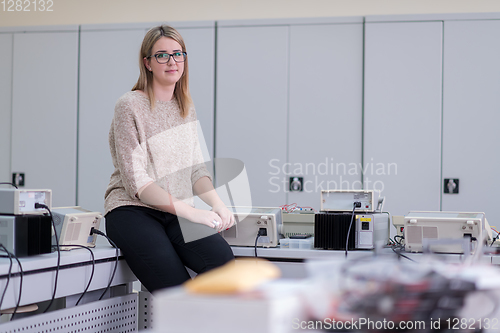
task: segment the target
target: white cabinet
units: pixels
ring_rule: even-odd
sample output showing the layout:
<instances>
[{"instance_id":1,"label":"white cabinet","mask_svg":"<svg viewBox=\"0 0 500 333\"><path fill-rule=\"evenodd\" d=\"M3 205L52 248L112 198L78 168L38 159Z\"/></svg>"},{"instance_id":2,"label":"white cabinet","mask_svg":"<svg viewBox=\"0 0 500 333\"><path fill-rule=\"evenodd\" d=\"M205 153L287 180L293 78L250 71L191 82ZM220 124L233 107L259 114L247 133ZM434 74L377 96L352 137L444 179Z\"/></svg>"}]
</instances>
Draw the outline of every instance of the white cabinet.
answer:
<instances>
[{"instance_id":1,"label":"white cabinet","mask_svg":"<svg viewBox=\"0 0 500 333\"><path fill-rule=\"evenodd\" d=\"M360 180L360 175L344 174L342 165L359 164L361 157L362 73L363 28L362 18L322 19L305 19L221 22L218 29L217 70L216 156L237 158L245 163L249 178L254 206L278 206L294 202L301 206L311 206L319 210L321 189L349 187ZM289 192L289 176L303 177L304 185L302 192Z\"/></svg>"},{"instance_id":2,"label":"white cabinet","mask_svg":"<svg viewBox=\"0 0 500 333\"><path fill-rule=\"evenodd\" d=\"M76 183L77 100L78 46L78 28L74 27L63 30L19 33L14 33L12 96L12 149L11 172L25 172L25 188L47 188L53 190L53 206L66 206L75 205Z\"/></svg>"},{"instance_id":3,"label":"white cabinet","mask_svg":"<svg viewBox=\"0 0 500 333\"><path fill-rule=\"evenodd\" d=\"M500 135L498 128L500 121L500 65L498 57L500 53L500 20L472 20L468 21L446 21L444 27L444 92L443 115L443 178L459 178L459 194L442 194L442 209L457 211L484 211L490 220L495 220L498 208L498 186L500 179L498 168L500 164L500 153L498 146Z\"/></svg>"},{"instance_id":4,"label":"white cabinet","mask_svg":"<svg viewBox=\"0 0 500 333\"><path fill-rule=\"evenodd\" d=\"M139 50L144 34L144 29L126 30L96 30L91 26L82 26L80 48L79 120L78 163L78 205L93 211L103 212L104 206L104 194L109 182L110 177L114 169L111 158L108 141L108 135L116 101L121 96L126 92L131 90L139 75Z\"/></svg>"},{"instance_id":5,"label":"white cabinet","mask_svg":"<svg viewBox=\"0 0 500 333\"><path fill-rule=\"evenodd\" d=\"M12 111L11 107L12 89L12 63L13 41L13 35L10 33L0 33L0 182L11 182L10 166L11 162L11 115Z\"/></svg>"},{"instance_id":6,"label":"white cabinet","mask_svg":"<svg viewBox=\"0 0 500 333\"><path fill-rule=\"evenodd\" d=\"M190 92L195 106L198 119L202 128L204 139L208 149L209 154L213 159L214 133L214 110L215 88L215 22L200 22L194 25L195 21L185 25L173 24L173 27L177 29L184 39L188 53L189 63L189 80Z\"/></svg>"},{"instance_id":7,"label":"white cabinet","mask_svg":"<svg viewBox=\"0 0 500 333\"><path fill-rule=\"evenodd\" d=\"M108 134L117 99L133 87L139 77L139 52L146 30L158 24L83 25L81 29L79 121L78 198L78 204L87 209L103 212L104 196L113 169L108 142ZM213 145L214 74L215 22L187 22L174 25L184 38L188 52L189 62L190 88L192 96L203 131L208 148L211 154Z\"/></svg>"},{"instance_id":8,"label":"white cabinet","mask_svg":"<svg viewBox=\"0 0 500 333\"><path fill-rule=\"evenodd\" d=\"M304 184L302 192L288 192L287 203L296 203L300 206L309 206L319 210L321 190L346 189L361 188L361 175L360 171L362 130L363 30L362 18L351 18L352 23L309 25L292 25L290 29L290 63L289 96L288 172L289 176L280 171L280 178L294 176L303 177Z\"/></svg>"},{"instance_id":9,"label":"white cabinet","mask_svg":"<svg viewBox=\"0 0 500 333\"><path fill-rule=\"evenodd\" d=\"M364 120L363 177L366 188L383 190L382 195L387 198L385 209L396 215L406 214L411 210L440 210L441 156L442 60L443 22L391 22L383 23L367 22L365 28Z\"/></svg>"},{"instance_id":10,"label":"white cabinet","mask_svg":"<svg viewBox=\"0 0 500 333\"><path fill-rule=\"evenodd\" d=\"M254 206L278 206L285 203L285 192L281 190L276 191L276 187L272 184L273 160L286 161L287 115L288 93L288 44L289 30L288 26L244 26L218 25L216 105L216 143L215 154L217 158L235 158L244 162L247 172Z\"/></svg>"}]
</instances>

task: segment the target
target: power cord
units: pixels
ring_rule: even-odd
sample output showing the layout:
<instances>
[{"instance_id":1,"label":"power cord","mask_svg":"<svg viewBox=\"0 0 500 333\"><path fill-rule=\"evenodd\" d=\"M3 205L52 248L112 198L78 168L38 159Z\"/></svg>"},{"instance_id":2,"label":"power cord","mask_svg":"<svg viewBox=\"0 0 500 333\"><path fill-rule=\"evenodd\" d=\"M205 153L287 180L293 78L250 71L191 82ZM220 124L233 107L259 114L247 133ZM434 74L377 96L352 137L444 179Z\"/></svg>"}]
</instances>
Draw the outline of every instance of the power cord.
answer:
<instances>
[{"instance_id":1,"label":"power cord","mask_svg":"<svg viewBox=\"0 0 500 333\"><path fill-rule=\"evenodd\" d=\"M345 256L347 259L348 251L348 246L350 233L352 225L354 220L354 216L355 210L356 208L361 207L361 202L354 202L353 204L353 208L351 220L348 231L347 235L345 251Z\"/></svg>"},{"instance_id":2,"label":"power cord","mask_svg":"<svg viewBox=\"0 0 500 333\"><path fill-rule=\"evenodd\" d=\"M17 303L10 320L12 321L17 312L18 309L21 301L22 292L23 284L24 272L20 261L18 257L13 254L12 254L18 263L20 272L20 279L19 292L18 299Z\"/></svg>"},{"instance_id":3,"label":"power cord","mask_svg":"<svg viewBox=\"0 0 500 333\"><path fill-rule=\"evenodd\" d=\"M55 278L53 294L50 302L46 309L42 313L46 313L54 302L57 289L58 278L60 267L60 258L61 258L59 245L57 248L58 257L57 255L57 263L56 274ZM56 243L57 244L59 244L59 241L52 213L50 209L47 205L39 203L35 203L34 207L35 209L42 208L48 211L49 214L51 218L52 226L54 232Z\"/></svg>"},{"instance_id":4,"label":"power cord","mask_svg":"<svg viewBox=\"0 0 500 333\"><path fill-rule=\"evenodd\" d=\"M255 257L259 257L257 255L257 244L258 240L260 237L265 235L266 231L265 229L260 228L256 237L255 242L254 248L255 252Z\"/></svg>"},{"instance_id":5,"label":"power cord","mask_svg":"<svg viewBox=\"0 0 500 333\"><path fill-rule=\"evenodd\" d=\"M409 260L413 262L417 262L416 261L401 253L405 248L405 245L401 241L405 239L404 236L395 235L394 238L396 244L395 244L392 246L391 247L392 251L398 255L398 259L400 259L402 257ZM402 240L397 240L400 239Z\"/></svg>"},{"instance_id":6,"label":"power cord","mask_svg":"<svg viewBox=\"0 0 500 333\"><path fill-rule=\"evenodd\" d=\"M75 244L73 245L64 245L64 247L75 247L87 249L90 252L92 260L92 270L89 281L88 282L86 287L76 303L75 306L79 305L79 303L87 292L90 286L93 279L94 274L95 270L95 259L93 251L89 247L81 245Z\"/></svg>"},{"instance_id":7,"label":"power cord","mask_svg":"<svg viewBox=\"0 0 500 333\"><path fill-rule=\"evenodd\" d=\"M490 247L493 247L494 243L500 238L500 233L498 232L497 231L497 236L494 238L493 239L491 245L490 243Z\"/></svg>"},{"instance_id":8,"label":"power cord","mask_svg":"<svg viewBox=\"0 0 500 333\"><path fill-rule=\"evenodd\" d=\"M23 284L24 274L24 272L20 261L18 257L14 254L8 251L3 245L4 244L0 244L0 250L1 250L7 253L7 255L0 255L0 257L5 258L9 258L10 260L12 256L17 262L19 267L20 275L20 279L19 290L18 299L16 303L16 307L15 307L11 317L10 320L12 321L17 312L18 309L21 301ZM8 283L7 281L5 289L6 287L7 289Z\"/></svg>"},{"instance_id":9,"label":"power cord","mask_svg":"<svg viewBox=\"0 0 500 333\"><path fill-rule=\"evenodd\" d=\"M17 190L18 188L18 186L13 183L7 182L0 182L0 185L10 185L16 188Z\"/></svg>"},{"instance_id":10,"label":"power cord","mask_svg":"<svg viewBox=\"0 0 500 333\"><path fill-rule=\"evenodd\" d=\"M109 289L114 278L117 268L119 257L119 253L118 248L114 242L104 233L99 230L92 228L90 234L91 235L96 234L105 237L111 245L115 248L116 252L116 260L114 269L109 282L106 288L100 297L99 300L101 300Z\"/></svg>"},{"instance_id":11,"label":"power cord","mask_svg":"<svg viewBox=\"0 0 500 333\"><path fill-rule=\"evenodd\" d=\"M0 309L2 305L4 300L4 299L11 277L13 262L11 253L7 250L3 244L0 244L0 248L6 252L10 261L10 263L7 280L5 287L0 300Z\"/></svg>"}]
</instances>

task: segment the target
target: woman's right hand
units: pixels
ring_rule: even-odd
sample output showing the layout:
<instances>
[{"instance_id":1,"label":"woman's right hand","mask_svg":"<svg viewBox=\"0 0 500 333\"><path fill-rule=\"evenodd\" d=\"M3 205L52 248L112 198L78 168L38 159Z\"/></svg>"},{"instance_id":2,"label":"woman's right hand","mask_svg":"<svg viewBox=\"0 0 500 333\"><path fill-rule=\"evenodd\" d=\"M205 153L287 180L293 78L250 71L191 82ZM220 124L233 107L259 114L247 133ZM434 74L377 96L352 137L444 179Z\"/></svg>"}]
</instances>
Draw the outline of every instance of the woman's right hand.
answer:
<instances>
[{"instance_id":1,"label":"woman's right hand","mask_svg":"<svg viewBox=\"0 0 500 333\"><path fill-rule=\"evenodd\" d=\"M222 231L222 221L220 216L214 212L195 208L193 208L188 219L192 222L197 223L203 224L215 229L219 232ZM216 221L216 223L213 222Z\"/></svg>"}]
</instances>

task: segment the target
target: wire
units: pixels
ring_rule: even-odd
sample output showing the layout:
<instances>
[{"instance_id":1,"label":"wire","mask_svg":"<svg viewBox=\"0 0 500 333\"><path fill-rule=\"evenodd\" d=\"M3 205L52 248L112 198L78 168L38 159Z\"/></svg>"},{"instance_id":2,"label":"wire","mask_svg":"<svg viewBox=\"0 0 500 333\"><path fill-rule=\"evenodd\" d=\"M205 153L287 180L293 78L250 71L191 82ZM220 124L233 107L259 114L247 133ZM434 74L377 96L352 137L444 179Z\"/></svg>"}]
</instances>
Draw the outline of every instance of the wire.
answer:
<instances>
[{"instance_id":1,"label":"wire","mask_svg":"<svg viewBox=\"0 0 500 333\"><path fill-rule=\"evenodd\" d=\"M1 249L7 253L7 255L0 255L0 257L4 257L3 258L12 256L17 262L19 267L20 273L20 279L19 290L18 299L16 303L16 307L15 307L11 317L10 320L12 321L17 312L18 309L21 301L23 284L24 275L24 271L23 270L22 265L18 257L14 254L10 252L8 252L6 248L2 245L1 244L0 249Z\"/></svg>"},{"instance_id":2,"label":"wire","mask_svg":"<svg viewBox=\"0 0 500 333\"><path fill-rule=\"evenodd\" d=\"M93 251L89 247L81 245L75 244L73 245L64 245L64 247L77 247L86 249L90 252L92 260L93 265L92 266L92 270L89 281L86 287L76 303L75 306L79 305L79 303L82 299L88 290L90 286L93 279L94 274L95 270L95 259Z\"/></svg>"},{"instance_id":3,"label":"wire","mask_svg":"<svg viewBox=\"0 0 500 333\"><path fill-rule=\"evenodd\" d=\"M356 207L356 201L353 205L353 208L351 220L348 231L347 236L346 242L345 257L347 258L348 253L348 249L349 237L350 233L354 218L354 214Z\"/></svg>"},{"instance_id":4,"label":"wire","mask_svg":"<svg viewBox=\"0 0 500 333\"><path fill-rule=\"evenodd\" d=\"M0 248L4 250L7 253L10 260L10 264L9 268L7 281L3 292L0 301L0 309L1 307L7 290L11 277L13 262L11 253L7 250L3 244L0 244Z\"/></svg>"},{"instance_id":5,"label":"wire","mask_svg":"<svg viewBox=\"0 0 500 333\"><path fill-rule=\"evenodd\" d=\"M16 188L17 189L18 189L18 185L17 187L14 183L6 182L0 182L0 185L10 185Z\"/></svg>"},{"instance_id":6,"label":"wire","mask_svg":"<svg viewBox=\"0 0 500 333\"><path fill-rule=\"evenodd\" d=\"M495 229L493 228L491 229L497 233L497 236L494 238L493 239L491 245L490 243L490 247L493 247L494 243L499 239L500 235L500 233Z\"/></svg>"},{"instance_id":7,"label":"wire","mask_svg":"<svg viewBox=\"0 0 500 333\"><path fill-rule=\"evenodd\" d=\"M260 233L258 233L256 238L255 241L254 249L255 251L255 257L259 257L257 255L257 244L258 240L260 237L261 236Z\"/></svg>"},{"instance_id":8,"label":"wire","mask_svg":"<svg viewBox=\"0 0 500 333\"><path fill-rule=\"evenodd\" d=\"M279 207L287 213L290 213L294 211L297 206L296 202L291 204L286 204Z\"/></svg>"},{"instance_id":9,"label":"wire","mask_svg":"<svg viewBox=\"0 0 500 333\"><path fill-rule=\"evenodd\" d=\"M407 256L402 254L401 251L396 251L396 248L400 248L398 249L403 250L404 245L400 245L398 246L392 246L391 248L395 254L396 253L398 256L398 258L400 258L402 257L416 263L416 261L412 259Z\"/></svg>"},{"instance_id":10,"label":"wire","mask_svg":"<svg viewBox=\"0 0 500 333\"><path fill-rule=\"evenodd\" d=\"M116 252L116 260L114 269L109 282L106 288L100 297L99 300L101 300L109 289L114 278L117 268L119 257L119 253L118 248L114 242L105 234L99 230L92 228L91 231L91 235L94 234L100 235L106 238L111 245L115 248Z\"/></svg>"},{"instance_id":11,"label":"wire","mask_svg":"<svg viewBox=\"0 0 500 333\"><path fill-rule=\"evenodd\" d=\"M19 259L16 255L13 254L14 257L18 263L20 271L20 279L19 294L17 303L10 320L12 321L17 312L18 309L21 301L22 291L23 284L24 272L21 263Z\"/></svg>"},{"instance_id":12,"label":"wire","mask_svg":"<svg viewBox=\"0 0 500 333\"><path fill-rule=\"evenodd\" d=\"M293 203L291 204L287 204L280 206L281 210L287 213L291 213L297 210L302 210L306 208L308 208L312 210L313 212L317 212L316 211L313 207L307 206L298 206L297 203Z\"/></svg>"},{"instance_id":13,"label":"wire","mask_svg":"<svg viewBox=\"0 0 500 333\"><path fill-rule=\"evenodd\" d=\"M400 238L402 240L406 239L404 237L404 236L395 235L394 238L394 239L398 246L399 245L403 245L402 241L397 240Z\"/></svg>"},{"instance_id":14,"label":"wire","mask_svg":"<svg viewBox=\"0 0 500 333\"><path fill-rule=\"evenodd\" d=\"M57 263L56 274L55 278L53 294L50 302L46 309L42 313L46 313L54 302L57 289L59 271L60 269L60 250L59 246L57 246L57 252L58 254L57 259ZM47 205L39 203L35 203L35 209L39 208L43 208L47 210L48 211L51 218L52 226L54 232L56 244L59 245L59 241L55 224L52 213L50 209Z\"/></svg>"}]
</instances>

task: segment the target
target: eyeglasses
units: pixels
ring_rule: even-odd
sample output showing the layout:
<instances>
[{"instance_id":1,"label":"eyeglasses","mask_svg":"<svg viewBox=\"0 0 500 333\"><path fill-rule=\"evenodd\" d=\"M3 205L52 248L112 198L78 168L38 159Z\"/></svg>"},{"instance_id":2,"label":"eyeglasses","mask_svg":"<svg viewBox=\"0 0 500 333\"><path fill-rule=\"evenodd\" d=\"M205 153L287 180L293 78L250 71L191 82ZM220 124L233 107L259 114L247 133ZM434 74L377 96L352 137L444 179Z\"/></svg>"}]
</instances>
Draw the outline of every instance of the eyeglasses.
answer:
<instances>
[{"instance_id":1,"label":"eyeglasses","mask_svg":"<svg viewBox=\"0 0 500 333\"><path fill-rule=\"evenodd\" d=\"M164 64L169 62L170 58L171 57L172 57L176 63L180 63L184 62L187 55L187 53L185 52L176 52L172 54L166 53L158 53L147 57L149 60L151 57L155 57L157 62L160 64Z\"/></svg>"}]
</instances>

